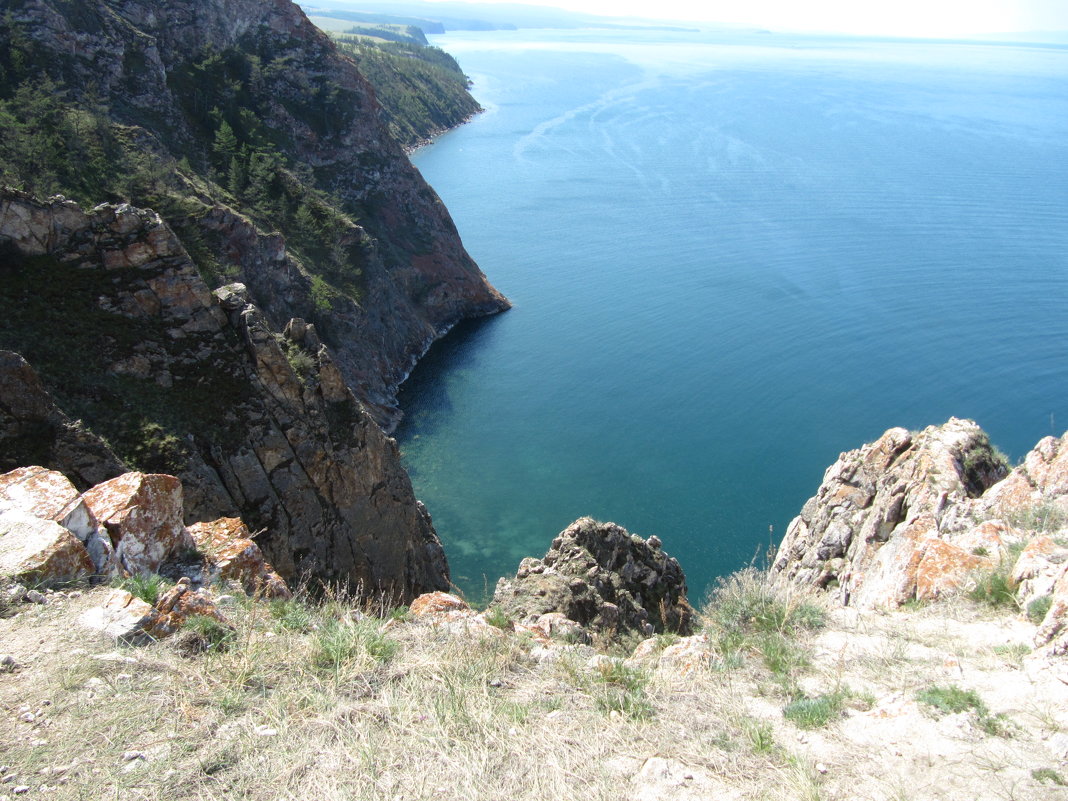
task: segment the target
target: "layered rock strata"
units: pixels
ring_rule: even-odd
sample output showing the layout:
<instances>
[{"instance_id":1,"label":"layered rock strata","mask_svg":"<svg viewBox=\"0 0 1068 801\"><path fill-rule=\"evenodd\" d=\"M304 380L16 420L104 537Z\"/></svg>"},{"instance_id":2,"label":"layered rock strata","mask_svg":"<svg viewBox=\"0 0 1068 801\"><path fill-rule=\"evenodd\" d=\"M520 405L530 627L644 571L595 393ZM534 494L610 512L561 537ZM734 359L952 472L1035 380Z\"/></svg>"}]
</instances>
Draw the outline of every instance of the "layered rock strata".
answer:
<instances>
[{"instance_id":1,"label":"layered rock strata","mask_svg":"<svg viewBox=\"0 0 1068 801\"><path fill-rule=\"evenodd\" d=\"M15 192L0 193L0 244L6 243L8 278L3 289L13 309L0 328L1 342L19 348L43 374L44 384L93 429L108 436L125 458L165 472L176 472L183 484L185 522L239 516L260 534L258 542L283 576L343 584L359 592L405 599L449 585L444 553L424 508L415 499L394 441L385 436L351 393L329 350L318 342L314 328L297 319L287 326L290 337L277 333L240 283L211 293L172 231L153 212L106 204L87 212L61 198L42 203ZM63 432L78 428L42 399L42 388L16 358L8 356L14 398L34 395L45 423ZM17 456L6 448L7 458L29 464L33 448ZM21 410L11 419L24 420L31 411ZM20 406L4 396L3 407ZM12 449L26 439L7 440Z\"/></svg>"},{"instance_id":2,"label":"layered rock strata","mask_svg":"<svg viewBox=\"0 0 1068 801\"><path fill-rule=\"evenodd\" d=\"M548 552L542 559L528 558L522 560L514 578L501 578L497 586L491 603L510 617L521 621L532 620L548 613L559 613L584 626L602 630L646 634L666 631L689 633L692 611L687 601L685 577L677 561L662 550L660 540L654 536L645 540L613 523L601 523L590 518L582 518L569 526L554 539Z\"/></svg>"}]
</instances>

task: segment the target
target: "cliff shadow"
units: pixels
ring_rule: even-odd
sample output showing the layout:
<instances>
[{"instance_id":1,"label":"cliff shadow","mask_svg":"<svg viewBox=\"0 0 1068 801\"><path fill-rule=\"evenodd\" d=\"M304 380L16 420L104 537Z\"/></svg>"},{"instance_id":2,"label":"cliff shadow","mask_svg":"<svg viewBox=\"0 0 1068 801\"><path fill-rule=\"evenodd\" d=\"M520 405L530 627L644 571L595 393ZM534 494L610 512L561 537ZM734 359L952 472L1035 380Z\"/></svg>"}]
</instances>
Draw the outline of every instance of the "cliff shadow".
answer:
<instances>
[{"instance_id":1,"label":"cliff shadow","mask_svg":"<svg viewBox=\"0 0 1068 801\"><path fill-rule=\"evenodd\" d=\"M494 335L503 315L493 315L461 321L447 334L432 345L402 385L398 393L398 402L404 416L394 434L401 444L416 436L432 435L454 410L450 391L451 385L449 378L473 367Z\"/></svg>"}]
</instances>

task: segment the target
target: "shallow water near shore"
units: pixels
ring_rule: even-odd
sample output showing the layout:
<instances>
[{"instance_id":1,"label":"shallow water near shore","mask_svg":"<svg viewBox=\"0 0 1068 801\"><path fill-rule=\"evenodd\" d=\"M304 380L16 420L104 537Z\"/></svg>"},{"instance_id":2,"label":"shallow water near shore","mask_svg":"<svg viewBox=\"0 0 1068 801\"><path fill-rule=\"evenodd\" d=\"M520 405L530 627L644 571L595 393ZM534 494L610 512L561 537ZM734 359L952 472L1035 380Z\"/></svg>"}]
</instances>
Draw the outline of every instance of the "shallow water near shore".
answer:
<instances>
[{"instance_id":1,"label":"shallow water near shore","mask_svg":"<svg viewBox=\"0 0 1068 801\"><path fill-rule=\"evenodd\" d=\"M1015 461L1043 436L1068 428L1068 50L1059 47L629 32L522 31L446 34L433 42L457 57L487 112L416 153L412 160L447 204L470 253L516 307L498 318L463 324L431 349L401 390L405 419L397 434L416 492L432 513L459 588L478 599L525 556L543 554L554 535L579 515L614 521L645 537L656 534L682 563L695 601L714 578L738 568L778 539L838 454L875 438L892 425L919 428L954 416L975 418Z\"/></svg>"}]
</instances>

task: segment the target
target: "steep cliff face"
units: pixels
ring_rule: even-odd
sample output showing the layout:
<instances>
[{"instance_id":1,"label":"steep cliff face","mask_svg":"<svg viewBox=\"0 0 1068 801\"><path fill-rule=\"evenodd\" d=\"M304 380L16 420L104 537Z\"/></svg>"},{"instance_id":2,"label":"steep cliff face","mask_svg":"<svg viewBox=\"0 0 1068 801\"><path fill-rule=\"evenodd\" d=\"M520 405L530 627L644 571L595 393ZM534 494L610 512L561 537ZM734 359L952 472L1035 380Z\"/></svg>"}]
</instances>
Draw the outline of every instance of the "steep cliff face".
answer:
<instances>
[{"instance_id":1,"label":"steep cliff face","mask_svg":"<svg viewBox=\"0 0 1068 801\"><path fill-rule=\"evenodd\" d=\"M166 190L196 201L163 215L186 220L179 234L200 230L223 270L240 279L276 328L295 315L316 322L346 382L387 428L396 423L395 389L430 343L462 318L496 312L508 305L469 258L443 205L387 131L373 91L354 66L289 0L230 0L147 2L24 0L12 8L24 65L59 82L73 101L94 109L106 108L106 116L121 126L114 136L173 170ZM259 233L277 227L294 238L297 253L285 250L281 237Z\"/></svg>"},{"instance_id":2,"label":"steep cliff face","mask_svg":"<svg viewBox=\"0 0 1068 801\"><path fill-rule=\"evenodd\" d=\"M173 232L152 212L107 204L86 212L69 201L40 202L6 190L0 194L0 243L3 247L1 292L7 313L0 324L0 346L21 352L37 369L59 405L105 438L120 456L155 471L177 473L185 486L187 522L239 514L258 535L258 542L285 578L307 575L369 593L404 598L449 586L445 558L426 512L415 499L395 446L362 409L313 327L292 319L285 335L276 333L240 283L211 293ZM41 399L45 392L29 377L17 398L34 394L43 422L65 433L74 425ZM19 434L33 415L4 399L10 429ZM14 374L26 376L28 368L10 356ZM17 443L8 440L3 450L12 455Z\"/></svg>"}]
</instances>

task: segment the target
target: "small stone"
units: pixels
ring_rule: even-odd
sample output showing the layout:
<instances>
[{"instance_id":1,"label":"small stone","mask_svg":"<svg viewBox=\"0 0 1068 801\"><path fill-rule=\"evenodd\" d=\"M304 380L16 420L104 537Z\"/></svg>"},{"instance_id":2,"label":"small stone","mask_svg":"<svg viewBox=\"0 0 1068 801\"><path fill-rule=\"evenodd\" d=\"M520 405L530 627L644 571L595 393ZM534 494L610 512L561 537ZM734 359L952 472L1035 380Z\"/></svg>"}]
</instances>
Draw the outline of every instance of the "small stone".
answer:
<instances>
[{"instance_id":1,"label":"small stone","mask_svg":"<svg viewBox=\"0 0 1068 801\"><path fill-rule=\"evenodd\" d=\"M36 590L28 590L23 597L26 602L38 604L42 605L47 603L47 598L41 593Z\"/></svg>"},{"instance_id":2,"label":"small stone","mask_svg":"<svg viewBox=\"0 0 1068 801\"><path fill-rule=\"evenodd\" d=\"M71 599L76 599L82 597L83 593L79 590L68 592L67 597Z\"/></svg>"},{"instance_id":3,"label":"small stone","mask_svg":"<svg viewBox=\"0 0 1068 801\"><path fill-rule=\"evenodd\" d=\"M25 723L33 723L36 719L35 715L31 712L25 712L19 716L19 720Z\"/></svg>"},{"instance_id":4,"label":"small stone","mask_svg":"<svg viewBox=\"0 0 1068 801\"><path fill-rule=\"evenodd\" d=\"M257 736L266 737L272 737L277 735L278 733L277 729L272 728L262 724L255 727L254 732Z\"/></svg>"},{"instance_id":5,"label":"small stone","mask_svg":"<svg viewBox=\"0 0 1068 801\"><path fill-rule=\"evenodd\" d=\"M133 678L132 674L127 673L123 672L125 673L120 673L115 676L116 680L123 681L127 681Z\"/></svg>"},{"instance_id":6,"label":"small stone","mask_svg":"<svg viewBox=\"0 0 1068 801\"><path fill-rule=\"evenodd\" d=\"M16 776L13 774L8 774L3 777L0 782L5 784L12 783L16 780Z\"/></svg>"},{"instance_id":7,"label":"small stone","mask_svg":"<svg viewBox=\"0 0 1068 801\"><path fill-rule=\"evenodd\" d=\"M816 763L815 767L816 771L821 774L825 774L829 771L826 765L822 763Z\"/></svg>"},{"instance_id":8,"label":"small stone","mask_svg":"<svg viewBox=\"0 0 1068 801\"><path fill-rule=\"evenodd\" d=\"M142 751L134 750L129 750L122 753L122 761L127 762L140 759L145 759L145 755Z\"/></svg>"},{"instance_id":9,"label":"small stone","mask_svg":"<svg viewBox=\"0 0 1068 801\"><path fill-rule=\"evenodd\" d=\"M0 655L0 670L9 671L13 671L19 666L15 659L10 654Z\"/></svg>"},{"instance_id":10,"label":"small stone","mask_svg":"<svg viewBox=\"0 0 1068 801\"><path fill-rule=\"evenodd\" d=\"M19 785L13 788L13 794L19 795L27 793L31 788L27 785Z\"/></svg>"}]
</instances>

